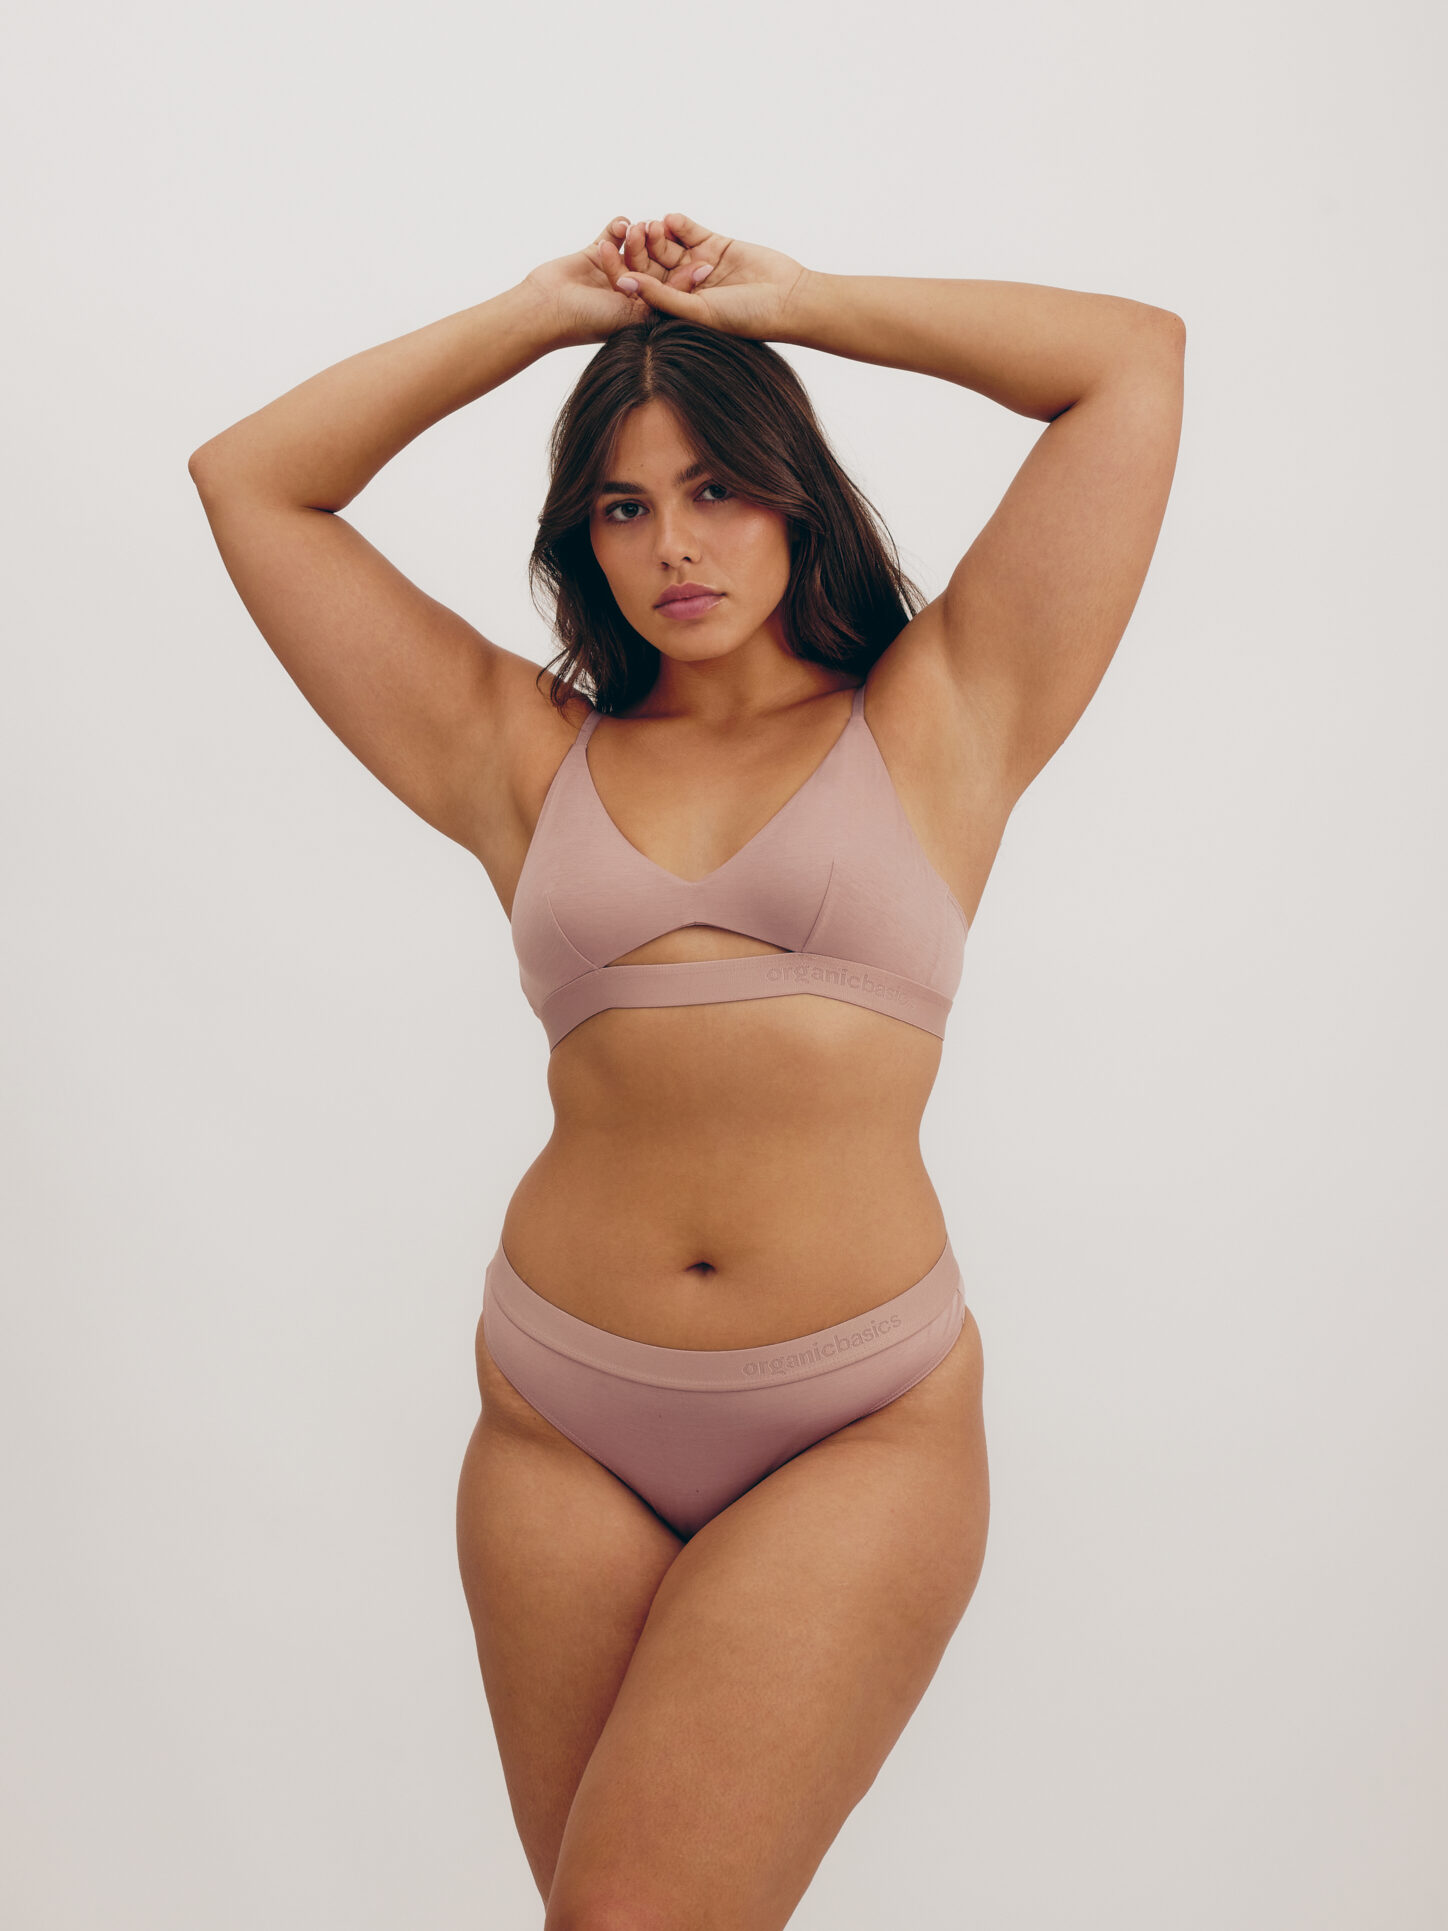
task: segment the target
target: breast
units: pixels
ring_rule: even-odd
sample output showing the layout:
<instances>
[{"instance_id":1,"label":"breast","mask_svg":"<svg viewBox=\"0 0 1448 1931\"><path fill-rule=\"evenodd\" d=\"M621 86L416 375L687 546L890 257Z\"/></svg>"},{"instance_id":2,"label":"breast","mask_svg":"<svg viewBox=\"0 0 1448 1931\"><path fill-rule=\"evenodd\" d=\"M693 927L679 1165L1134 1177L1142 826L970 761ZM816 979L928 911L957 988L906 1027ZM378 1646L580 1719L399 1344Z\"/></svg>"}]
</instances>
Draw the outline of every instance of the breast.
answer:
<instances>
[{"instance_id":1,"label":"breast","mask_svg":"<svg viewBox=\"0 0 1448 1931\"><path fill-rule=\"evenodd\" d=\"M905 813L882 760L861 759L852 776L852 800L846 821L849 835L840 840L824 899L807 945L810 950L874 964L954 1000L962 975L967 927L947 885L931 865Z\"/></svg>"},{"instance_id":2,"label":"breast","mask_svg":"<svg viewBox=\"0 0 1448 1931\"><path fill-rule=\"evenodd\" d=\"M630 851L612 853L606 862L589 862L581 853L557 872L546 894L553 921L577 954L602 966L644 943L685 925L715 926L791 950L802 950L823 906L830 877L830 859L798 843L775 841L767 854L759 848L702 880L691 881L670 877Z\"/></svg>"},{"instance_id":3,"label":"breast","mask_svg":"<svg viewBox=\"0 0 1448 1931\"><path fill-rule=\"evenodd\" d=\"M613 967L613 960L666 933L691 924L716 927L795 953L826 956L873 967L952 1000L961 978L966 931L963 917L920 846L866 727L862 726L828 771L829 782L799 794L797 808L778 814L744 850L701 881L673 877L636 850L592 804L575 750L567 755L546 798L514 897L512 931L523 990L535 1012L571 981L608 969L634 975L630 1003L638 1003L637 974L658 974L659 1004L667 1004L667 967ZM595 987L588 1002L595 1009L602 995ZM749 976L740 972L741 997Z\"/></svg>"}]
</instances>

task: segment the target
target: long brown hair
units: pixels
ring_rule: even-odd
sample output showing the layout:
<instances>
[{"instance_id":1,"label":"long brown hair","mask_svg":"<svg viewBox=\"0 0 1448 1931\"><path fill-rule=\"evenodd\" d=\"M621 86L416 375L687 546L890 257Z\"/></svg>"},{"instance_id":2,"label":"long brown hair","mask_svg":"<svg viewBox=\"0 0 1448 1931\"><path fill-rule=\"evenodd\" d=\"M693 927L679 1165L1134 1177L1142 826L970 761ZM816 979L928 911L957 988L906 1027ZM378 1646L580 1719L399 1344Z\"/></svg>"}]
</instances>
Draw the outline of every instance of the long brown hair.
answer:
<instances>
[{"instance_id":1,"label":"long brown hair","mask_svg":"<svg viewBox=\"0 0 1448 1931\"><path fill-rule=\"evenodd\" d=\"M529 564L530 591L563 646L555 655L550 700L561 709L582 678L591 686L594 706L607 713L623 712L646 696L659 671L660 653L623 616L591 547L590 515L616 433L628 412L657 397L669 403L710 474L739 495L779 510L788 520L791 568L780 611L795 656L862 676L927 600L903 570L893 541L878 514L834 457L802 383L789 362L763 341L737 337L653 309L641 322L615 331L590 360L556 419L549 445L550 482Z\"/></svg>"}]
</instances>

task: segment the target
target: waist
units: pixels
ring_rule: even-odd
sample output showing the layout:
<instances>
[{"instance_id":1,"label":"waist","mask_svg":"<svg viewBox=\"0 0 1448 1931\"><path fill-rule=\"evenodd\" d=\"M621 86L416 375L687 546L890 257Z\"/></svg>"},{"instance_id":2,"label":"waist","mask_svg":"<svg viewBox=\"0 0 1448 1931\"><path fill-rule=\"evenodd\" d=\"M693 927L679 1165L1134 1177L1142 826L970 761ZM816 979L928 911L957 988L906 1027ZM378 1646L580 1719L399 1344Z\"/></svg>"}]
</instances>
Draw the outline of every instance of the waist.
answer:
<instances>
[{"instance_id":1,"label":"waist","mask_svg":"<svg viewBox=\"0 0 1448 1931\"><path fill-rule=\"evenodd\" d=\"M529 1168L509 1202L499 1238L511 1264L534 1291L582 1321L663 1348L725 1348L761 1345L865 1312L923 1278L947 1245L944 1214L916 1146L855 1158L846 1135L816 1147L751 1142L701 1158L697 1149L654 1149L648 1156L618 1145L589 1159L574 1140L554 1138Z\"/></svg>"},{"instance_id":2,"label":"waist","mask_svg":"<svg viewBox=\"0 0 1448 1931\"><path fill-rule=\"evenodd\" d=\"M646 1382L650 1387L733 1389L808 1379L869 1356L885 1354L935 1325L958 1331L963 1292L959 1266L948 1240L931 1266L906 1288L851 1316L830 1316L822 1327L801 1333L789 1315L775 1321L773 1334L741 1345L708 1345L692 1336L686 1346L645 1341L580 1319L533 1290L514 1267L504 1246L500 1244L485 1273L485 1296L493 1298L504 1322L558 1353L618 1377Z\"/></svg>"},{"instance_id":3,"label":"waist","mask_svg":"<svg viewBox=\"0 0 1448 1931\"><path fill-rule=\"evenodd\" d=\"M663 1346L746 1347L868 1309L920 1277L941 1253L946 1225L919 1150L919 1127L940 1062L940 1040L927 1032L850 1004L808 997L598 1013L573 1031L547 1061L555 1131L517 1187L505 1217L501 1240L516 1270L535 1290L587 1322Z\"/></svg>"}]
</instances>

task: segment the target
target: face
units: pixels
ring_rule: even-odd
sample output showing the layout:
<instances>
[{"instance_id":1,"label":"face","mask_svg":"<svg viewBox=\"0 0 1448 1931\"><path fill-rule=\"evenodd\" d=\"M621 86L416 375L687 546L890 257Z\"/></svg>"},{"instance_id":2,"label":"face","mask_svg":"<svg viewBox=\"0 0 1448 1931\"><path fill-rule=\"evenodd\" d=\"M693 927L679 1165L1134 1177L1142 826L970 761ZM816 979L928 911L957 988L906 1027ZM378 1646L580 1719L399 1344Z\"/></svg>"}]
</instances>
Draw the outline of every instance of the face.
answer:
<instances>
[{"instance_id":1,"label":"face","mask_svg":"<svg viewBox=\"0 0 1448 1931\"><path fill-rule=\"evenodd\" d=\"M593 550L625 619L662 653L687 662L727 655L767 627L784 594L790 571L788 524L781 512L748 501L712 479L707 466L697 470L695 457L670 406L656 399L634 409L622 422L603 483L589 514ZM718 600L680 603L672 616L658 602L668 588L687 583L706 586Z\"/></svg>"}]
</instances>

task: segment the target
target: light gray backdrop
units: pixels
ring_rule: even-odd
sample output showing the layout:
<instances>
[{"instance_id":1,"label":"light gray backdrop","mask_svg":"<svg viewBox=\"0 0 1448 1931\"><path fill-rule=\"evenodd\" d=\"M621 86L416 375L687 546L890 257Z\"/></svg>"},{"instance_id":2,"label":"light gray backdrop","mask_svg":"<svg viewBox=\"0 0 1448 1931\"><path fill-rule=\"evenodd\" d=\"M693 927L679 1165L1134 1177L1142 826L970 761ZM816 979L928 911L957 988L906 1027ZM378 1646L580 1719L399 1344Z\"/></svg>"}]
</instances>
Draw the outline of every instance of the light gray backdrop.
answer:
<instances>
[{"instance_id":1,"label":"light gray backdrop","mask_svg":"<svg viewBox=\"0 0 1448 1931\"><path fill-rule=\"evenodd\" d=\"M1017 808L980 911L924 1142L985 1343L994 1522L979 1591L922 1706L795 1916L807 1931L979 1926L995 1931L1428 1931L1445 1920L1444 1480L1444 756L1441 21L1425 4L967 7L843 4L606 7L34 5L12 27L5 81L3 911L3 1919L19 1931L520 1931L542 1919L507 1807L454 1562L453 1488L476 1408L472 1332L506 1197L547 1136L546 1043L518 988L505 920L480 867L398 804L320 724L274 660L228 582L185 467L194 446L325 365L495 293L625 215L682 210L830 271L1017 279L1122 294L1176 309L1189 323L1186 429L1161 543L1124 644L1081 725ZM524 585L552 414L592 351L561 352L420 438L346 512L403 570L501 642L542 662L551 644ZM1042 426L931 379L786 349L929 595L989 516Z\"/></svg>"}]
</instances>

